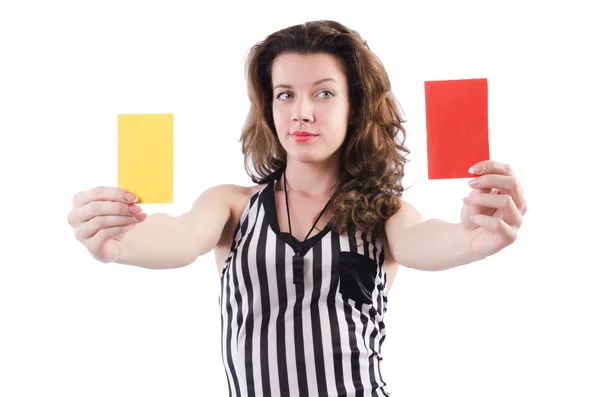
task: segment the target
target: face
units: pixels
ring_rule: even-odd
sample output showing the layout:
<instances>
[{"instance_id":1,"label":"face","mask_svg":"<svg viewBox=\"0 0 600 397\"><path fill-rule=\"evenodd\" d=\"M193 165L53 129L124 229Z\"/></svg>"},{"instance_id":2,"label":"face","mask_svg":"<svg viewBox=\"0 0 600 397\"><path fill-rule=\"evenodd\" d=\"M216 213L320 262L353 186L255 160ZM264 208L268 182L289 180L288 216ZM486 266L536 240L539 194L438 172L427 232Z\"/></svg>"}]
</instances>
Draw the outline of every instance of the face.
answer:
<instances>
[{"instance_id":1,"label":"face","mask_svg":"<svg viewBox=\"0 0 600 397\"><path fill-rule=\"evenodd\" d=\"M308 55L290 54L281 54L275 58L272 66L273 104L272 108L274 121L278 137L288 156L288 161L317 162L324 161L337 154L346 136L350 107L347 83L342 64L338 59L329 54L312 54ZM312 134L304 137L301 132Z\"/></svg>"}]
</instances>

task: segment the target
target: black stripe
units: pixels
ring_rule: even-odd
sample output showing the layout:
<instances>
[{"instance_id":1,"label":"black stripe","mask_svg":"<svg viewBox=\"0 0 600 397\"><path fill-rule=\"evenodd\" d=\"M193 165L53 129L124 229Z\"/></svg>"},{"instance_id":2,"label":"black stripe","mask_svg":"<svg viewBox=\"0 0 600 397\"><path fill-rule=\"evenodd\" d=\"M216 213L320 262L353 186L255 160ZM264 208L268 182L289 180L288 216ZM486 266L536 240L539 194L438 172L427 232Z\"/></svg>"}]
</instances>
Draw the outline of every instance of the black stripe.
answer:
<instances>
[{"instance_id":1,"label":"black stripe","mask_svg":"<svg viewBox=\"0 0 600 397\"><path fill-rule=\"evenodd\" d=\"M379 334L383 334L380 339L379 346L379 350L377 351L381 352L381 348L383 341L386 337L385 333L384 335L383 333L385 328L385 324L382 320L378 323L379 327Z\"/></svg>"},{"instance_id":2,"label":"black stripe","mask_svg":"<svg viewBox=\"0 0 600 397\"><path fill-rule=\"evenodd\" d=\"M235 276L235 265L230 268L233 269L234 275L229 272L227 274L227 279L225 283L227 287L226 297L227 321L229 325L227 332L227 361L229 369L230 370L237 396L241 395L240 394L240 388L231 352L232 350L231 346L233 319L232 315L232 311L230 289L230 282L229 278ZM235 252L232 260L234 265L237 255ZM231 384L229 387L231 394Z\"/></svg>"},{"instance_id":3,"label":"black stripe","mask_svg":"<svg viewBox=\"0 0 600 397\"><path fill-rule=\"evenodd\" d=\"M358 310L360 311L360 317L363 328L362 334L362 338L365 349L368 353L370 351L367 345L366 340L366 334L368 321L368 317L362 312L362 304L358 303L356 305ZM374 353L370 353L369 356L370 356Z\"/></svg>"},{"instance_id":4,"label":"black stripe","mask_svg":"<svg viewBox=\"0 0 600 397\"><path fill-rule=\"evenodd\" d=\"M357 396L361 396L365 394L361 383L360 370L360 354L356 337L356 325L352 317L352 306L347 302L345 300L343 304L349 331L349 337L351 352L351 358L350 362L352 374L353 383L355 387ZM349 233L348 236L350 252L358 252L358 243L355 236L355 233ZM364 231L361 235L361 244L366 244ZM361 304L357 304L358 311L360 311Z\"/></svg>"},{"instance_id":5,"label":"black stripe","mask_svg":"<svg viewBox=\"0 0 600 397\"><path fill-rule=\"evenodd\" d=\"M380 316L382 317L384 313L383 307L384 303L384 295L385 283L381 281L383 273L385 264L384 246L382 244L378 262L378 274L379 282L377 286L377 291L378 295L377 299L378 303L377 309L376 309ZM377 333L380 336L378 346L377 352L381 355L381 349L384 338L385 340L385 335L382 335L386 326L382 320L376 325L378 326ZM373 236L372 240L373 244L373 257L377 260L377 250L375 238ZM384 382L381 376L379 362L377 362L377 366L379 370L379 376L382 382ZM375 327L376 321L377 320L373 319L373 323ZM380 357L378 355L378 360Z\"/></svg>"},{"instance_id":6,"label":"black stripe","mask_svg":"<svg viewBox=\"0 0 600 397\"><path fill-rule=\"evenodd\" d=\"M375 321L376 311L372 306L369 311L374 328L369 338L369 345L372 350L375 350L375 338L378 333L377 327L375 325ZM369 371L371 384L374 389L378 388L378 383L375 377L374 359L374 355L372 353L369 357Z\"/></svg>"},{"instance_id":7,"label":"black stripe","mask_svg":"<svg viewBox=\"0 0 600 397\"><path fill-rule=\"evenodd\" d=\"M319 301L323 275L322 262L322 241L319 241L313 248L313 283L314 287L311 299L311 312L312 330L314 350L314 360L317 382L319 396L327 396L326 382L324 381L326 376L324 364L323 342L320 318L319 307L315 303Z\"/></svg>"},{"instance_id":8,"label":"black stripe","mask_svg":"<svg viewBox=\"0 0 600 397\"><path fill-rule=\"evenodd\" d=\"M379 255L379 261L381 273L383 276L383 281L380 281L382 284L382 288L379 292L380 296L380 305L378 309L382 318L386 310L384 310L387 305L387 298L386 294L387 282L387 272L384 272L385 268L385 254L383 242L381 248ZM379 343L379 351L381 354L381 348L386 336L383 332L385 325L382 320L379 325L379 333L382 334ZM379 279L381 280L381 275Z\"/></svg>"},{"instance_id":9,"label":"black stripe","mask_svg":"<svg viewBox=\"0 0 600 397\"><path fill-rule=\"evenodd\" d=\"M227 363L225 357L225 350L224 345L225 339L224 328L223 309L223 305L221 299L225 295L223 291L226 277L221 277L220 282L220 291L219 304L221 311L221 353L223 365L225 370L228 383L229 397L233 396L232 395L231 384L231 380L229 375L227 372Z\"/></svg>"},{"instance_id":10,"label":"black stripe","mask_svg":"<svg viewBox=\"0 0 600 397\"><path fill-rule=\"evenodd\" d=\"M380 389L384 394L385 396L389 396L389 392L388 394L383 388L388 384L383 380L381 373L381 365L380 365L382 358L380 357L378 357L378 364L377 364L379 376L382 381L382 384L380 385Z\"/></svg>"},{"instance_id":11,"label":"black stripe","mask_svg":"<svg viewBox=\"0 0 600 397\"><path fill-rule=\"evenodd\" d=\"M261 375L263 390L263 396L267 397L271 397L270 379L269 360L268 351L269 353L268 338L268 327L270 316L270 304L269 287L266 266L266 240L268 229L268 223L263 221L257 245L257 254L256 258L257 272L260 294L262 313L262 319L260 341L260 346L257 346L260 352L260 357Z\"/></svg>"},{"instance_id":12,"label":"black stripe","mask_svg":"<svg viewBox=\"0 0 600 397\"><path fill-rule=\"evenodd\" d=\"M362 388L360 377L360 368L359 351L356 336L356 327L352 317L352 306L348 303L345 300L343 304L346 320L348 324L348 330L351 353L351 357L350 361L352 377L353 382L356 392L356 396L360 397L364 395L363 386Z\"/></svg>"},{"instance_id":13,"label":"black stripe","mask_svg":"<svg viewBox=\"0 0 600 397\"><path fill-rule=\"evenodd\" d=\"M245 234L248 226L249 216L254 203L257 199L260 193L258 192L252 196L247 204L242 214L245 218L239 220L233 233L232 243L230 247L230 252L232 252L236 249L239 242ZM240 227L242 231L238 239L237 237Z\"/></svg>"},{"instance_id":14,"label":"black stripe","mask_svg":"<svg viewBox=\"0 0 600 397\"><path fill-rule=\"evenodd\" d=\"M377 253L377 249L376 240L373 233L371 236L372 256L378 265L377 274L377 278L379 281L377 285L376 284L377 290L377 299L378 301L377 310L380 315L383 315L382 294L381 290L382 286L381 287L383 268L383 264L378 260Z\"/></svg>"},{"instance_id":15,"label":"black stripe","mask_svg":"<svg viewBox=\"0 0 600 397\"><path fill-rule=\"evenodd\" d=\"M347 235L349 243L349 248L350 252L354 252L355 253L358 251L357 246L357 244L354 231L352 232Z\"/></svg>"},{"instance_id":16,"label":"black stripe","mask_svg":"<svg viewBox=\"0 0 600 397\"><path fill-rule=\"evenodd\" d=\"M225 373L228 382L229 396L230 397L232 396L231 385L231 380L229 375L227 372L227 364L225 358L225 350L223 346L225 340L224 331L223 333L224 325L223 314L222 312L223 308L221 303L221 299L219 296L219 305L221 308L221 331L222 329L221 336L221 352L222 362L226 373ZM224 284L223 281L223 277L221 277L220 288L220 296L224 296L223 289Z\"/></svg>"},{"instance_id":17,"label":"black stripe","mask_svg":"<svg viewBox=\"0 0 600 397\"><path fill-rule=\"evenodd\" d=\"M382 248L379 255L379 263L381 264L383 276L383 282L384 290L387 290L387 271L384 272L383 270L385 266L385 251L383 246ZM382 292L382 313L386 311L387 303L387 292L383 291L386 293L384 295Z\"/></svg>"},{"instance_id":18,"label":"black stripe","mask_svg":"<svg viewBox=\"0 0 600 397\"><path fill-rule=\"evenodd\" d=\"M333 349L332 350L334 355L333 359L336 390L339 397L346 397L347 395L343 377L343 360L341 359L342 351L341 353L340 329L337 316L336 307L336 296L339 284L339 265L340 237L336 232L331 232L331 248L332 255L331 278L329 293L327 299L328 305L328 311L330 323Z\"/></svg>"},{"instance_id":19,"label":"black stripe","mask_svg":"<svg viewBox=\"0 0 600 397\"><path fill-rule=\"evenodd\" d=\"M286 357L285 328L284 317L287 305L286 280L285 253L286 245L281 239L276 239L276 269L279 305L279 310L276 323L277 354L280 390L282 396L290 396L287 364Z\"/></svg>"},{"instance_id":20,"label":"black stripe","mask_svg":"<svg viewBox=\"0 0 600 397\"><path fill-rule=\"evenodd\" d=\"M380 262L378 261L377 252L378 250L377 245L377 241L375 237L373 232L371 235L371 240L370 240L372 252L372 258L379 264ZM380 277L381 270L380 268L378 274Z\"/></svg>"},{"instance_id":21,"label":"black stripe","mask_svg":"<svg viewBox=\"0 0 600 397\"><path fill-rule=\"evenodd\" d=\"M248 249L251 242L252 237L254 229L256 226L257 220L260 213L260 207L263 197L264 193L260 195L257 204L256 213L254 219L251 230L246 237L245 243L242 249L242 263L241 265L242 269L247 271L248 261ZM235 288L234 293L237 304L237 321L238 325L236 341L239 340L239 334L241 330L241 326L243 321L242 309L241 294L238 283L237 272L235 272L234 283ZM247 217L250 218L250 212ZM249 285L251 283L245 282Z\"/></svg>"},{"instance_id":22,"label":"black stripe","mask_svg":"<svg viewBox=\"0 0 600 397\"><path fill-rule=\"evenodd\" d=\"M255 387L252 369L253 365L252 356L252 351L253 347L252 343L254 320L253 306L254 298L254 293L249 271L249 266L248 253L251 241L256 227L257 222L256 220L248 233L246 241L242 248L242 273L247 292L248 312L244 324L246 337L244 342L245 356L244 358L246 371L246 383L249 396L255 396ZM241 322L241 309L239 306L238 315L238 321ZM257 210L257 219L260 212L260 207ZM241 328L238 331L238 337Z\"/></svg>"},{"instance_id":23,"label":"black stripe","mask_svg":"<svg viewBox=\"0 0 600 397\"><path fill-rule=\"evenodd\" d=\"M296 300L293 309L293 319L294 343L296 358L296 368L298 381L299 393L299 397L309 396L308 391L307 377L304 350L303 325L302 322L302 303L304 296L304 283L294 284L296 295Z\"/></svg>"},{"instance_id":24,"label":"black stripe","mask_svg":"<svg viewBox=\"0 0 600 397\"><path fill-rule=\"evenodd\" d=\"M363 251L365 256L369 256L369 248L370 250L369 242L367 238L367 233L363 232L361 234L362 242L364 245L364 251Z\"/></svg>"}]
</instances>

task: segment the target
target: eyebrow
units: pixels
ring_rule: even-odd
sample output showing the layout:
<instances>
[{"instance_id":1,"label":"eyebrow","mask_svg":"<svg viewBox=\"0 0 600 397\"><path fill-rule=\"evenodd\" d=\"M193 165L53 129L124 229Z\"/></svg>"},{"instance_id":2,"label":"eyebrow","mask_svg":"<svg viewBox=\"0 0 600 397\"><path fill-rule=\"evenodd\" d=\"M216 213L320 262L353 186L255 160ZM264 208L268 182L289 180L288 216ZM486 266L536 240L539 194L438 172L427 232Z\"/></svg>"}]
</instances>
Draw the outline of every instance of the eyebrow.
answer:
<instances>
[{"instance_id":1,"label":"eyebrow","mask_svg":"<svg viewBox=\"0 0 600 397\"><path fill-rule=\"evenodd\" d=\"M312 84L315 86L327 81L332 81L337 84L338 84L337 81L332 78L326 78L319 80ZM274 90L278 88L292 88L292 86L291 85L283 84L278 84L272 89Z\"/></svg>"}]
</instances>

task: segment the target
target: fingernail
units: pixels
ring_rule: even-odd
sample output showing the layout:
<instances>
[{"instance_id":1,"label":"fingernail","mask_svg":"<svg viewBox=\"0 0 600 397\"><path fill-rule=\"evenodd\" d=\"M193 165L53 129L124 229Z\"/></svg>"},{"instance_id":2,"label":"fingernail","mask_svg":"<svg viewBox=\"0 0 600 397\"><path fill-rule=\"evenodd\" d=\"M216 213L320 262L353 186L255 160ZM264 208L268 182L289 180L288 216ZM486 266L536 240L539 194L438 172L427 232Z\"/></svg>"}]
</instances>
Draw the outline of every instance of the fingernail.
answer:
<instances>
[{"instance_id":1,"label":"fingernail","mask_svg":"<svg viewBox=\"0 0 600 397\"><path fill-rule=\"evenodd\" d=\"M468 172L472 174L476 174L482 172L483 170L481 165L477 165L475 166L471 166L473 167L469 168Z\"/></svg>"},{"instance_id":2,"label":"fingernail","mask_svg":"<svg viewBox=\"0 0 600 397\"><path fill-rule=\"evenodd\" d=\"M130 193L126 193L125 196L125 198L129 201L133 202L137 202L139 201L138 197Z\"/></svg>"},{"instance_id":3,"label":"fingernail","mask_svg":"<svg viewBox=\"0 0 600 397\"><path fill-rule=\"evenodd\" d=\"M476 187L479 186L479 181L476 179L472 179L474 180L469 181L469 185L472 187Z\"/></svg>"}]
</instances>

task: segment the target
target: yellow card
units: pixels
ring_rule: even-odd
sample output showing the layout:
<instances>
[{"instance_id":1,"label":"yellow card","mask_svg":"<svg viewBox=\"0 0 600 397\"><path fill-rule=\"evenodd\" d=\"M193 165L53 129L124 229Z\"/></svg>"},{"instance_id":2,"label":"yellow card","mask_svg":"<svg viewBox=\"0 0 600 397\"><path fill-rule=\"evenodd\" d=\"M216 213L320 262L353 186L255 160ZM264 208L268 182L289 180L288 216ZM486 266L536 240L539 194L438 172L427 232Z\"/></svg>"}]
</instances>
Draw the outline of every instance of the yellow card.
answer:
<instances>
[{"instance_id":1,"label":"yellow card","mask_svg":"<svg viewBox=\"0 0 600 397\"><path fill-rule=\"evenodd\" d=\"M118 187L128 190L137 195L141 203L173 203L173 115L169 114L118 114Z\"/></svg>"}]
</instances>

